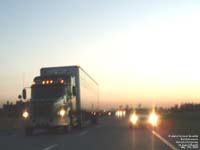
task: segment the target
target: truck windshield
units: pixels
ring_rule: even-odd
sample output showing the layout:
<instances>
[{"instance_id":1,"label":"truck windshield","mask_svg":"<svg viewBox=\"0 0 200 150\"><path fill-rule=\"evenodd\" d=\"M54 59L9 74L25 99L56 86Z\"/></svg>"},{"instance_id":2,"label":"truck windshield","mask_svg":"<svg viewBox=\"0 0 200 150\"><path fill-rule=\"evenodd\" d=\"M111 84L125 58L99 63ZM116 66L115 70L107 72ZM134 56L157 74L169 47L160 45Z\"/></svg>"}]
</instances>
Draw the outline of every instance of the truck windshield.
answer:
<instances>
[{"instance_id":1,"label":"truck windshield","mask_svg":"<svg viewBox=\"0 0 200 150\"><path fill-rule=\"evenodd\" d=\"M34 85L36 86L32 86L31 93L31 97L34 99L52 98L57 98L63 96L65 91L64 88L64 86L62 85Z\"/></svg>"}]
</instances>

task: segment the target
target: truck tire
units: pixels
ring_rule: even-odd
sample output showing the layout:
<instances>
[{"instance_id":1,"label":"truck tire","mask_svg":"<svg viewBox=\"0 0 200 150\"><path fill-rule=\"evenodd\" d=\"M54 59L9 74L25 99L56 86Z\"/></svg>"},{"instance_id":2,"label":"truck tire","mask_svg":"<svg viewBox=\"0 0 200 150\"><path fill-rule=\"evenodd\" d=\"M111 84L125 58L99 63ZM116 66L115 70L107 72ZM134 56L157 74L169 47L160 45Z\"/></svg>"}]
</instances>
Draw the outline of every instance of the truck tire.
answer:
<instances>
[{"instance_id":1,"label":"truck tire","mask_svg":"<svg viewBox=\"0 0 200 150\"><path fill-rule=\"evenodd\" d=\"M64 131L65 133L69 133L71 130L71 125L66 125L68 126L64 126Z\"/></svg>"},{"instance_id":2,"label":"truck tire","mask_svg":"<svg viewBox=\"0 0 200 150\"><path fill-rule=\"evenodd\" d=\"M26 136L30 136L34 134L33 133L34 129L30 127L26 127L28 128L25 128L25 134Z\"/></svg>"},{"instance_id":3,"label":"truck tire","mask_svg":"<svg viewBox=\"0 0 200 150\"><path fill-rule=\"evenodd\" d=\"M97 125L98 123L98 118L95 114L95 116L91 116L91 119L90 120L92 124Z\"/></svg>"}]
</instances>

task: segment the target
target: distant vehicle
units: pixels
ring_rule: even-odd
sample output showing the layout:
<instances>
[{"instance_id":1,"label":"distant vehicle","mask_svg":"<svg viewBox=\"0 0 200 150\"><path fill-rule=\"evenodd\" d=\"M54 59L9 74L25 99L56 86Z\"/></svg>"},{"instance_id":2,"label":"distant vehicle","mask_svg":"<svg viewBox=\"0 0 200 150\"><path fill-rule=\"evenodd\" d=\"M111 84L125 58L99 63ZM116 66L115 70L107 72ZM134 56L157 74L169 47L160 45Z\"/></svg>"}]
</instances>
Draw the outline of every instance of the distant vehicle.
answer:
<instances>
[{"instance_id":1,"label":"distant vehicle","mask_svg":"<svg viewBox=\"0 0 200 150\"><path fill-rule=\"evenodd\" d=\"M152 110L147 108L135 108L137 109L133 110L129 117L129 126L132 130L132 128L136 128L150 126L154 128L156 128L158 125L159 120L158 120L159 118L155 111L155 109Z\"/></svg>"},{"instance_id":2,"label":"distant vehicle","mask_svg":"<svg viewBox=\"0 0 200 150\"><path fill-rule=\"evenodd\" d=\"M126 111L124 110L120 110L122 109L118 110L115 112L115 116L119 118L124 118L126 115Z\"/></svg>"},{"instance_id":3,"label":"distant vehicle","mask_svg":"<svg viewBox=\"0 0 200 150\"><path fill-rule=\"evenodd\" d=\"M33 134L34 130L40 128L50 129L59 127L64 129L64 131L69 131L71 127L77 127L81 128L88 122L97 123L98 96L98 85L96 81L84 71L81 67L77 66L68 66L64 67L58 67L42 68L40 71L40 76L35 77L33 83L31 87L31 94L30 105L28 109L23 111L23 117L25 121L25 132L27 136ZM26 92L27 91L23 90L23 97L26 97Z\"/></svg>"}]
</instances>

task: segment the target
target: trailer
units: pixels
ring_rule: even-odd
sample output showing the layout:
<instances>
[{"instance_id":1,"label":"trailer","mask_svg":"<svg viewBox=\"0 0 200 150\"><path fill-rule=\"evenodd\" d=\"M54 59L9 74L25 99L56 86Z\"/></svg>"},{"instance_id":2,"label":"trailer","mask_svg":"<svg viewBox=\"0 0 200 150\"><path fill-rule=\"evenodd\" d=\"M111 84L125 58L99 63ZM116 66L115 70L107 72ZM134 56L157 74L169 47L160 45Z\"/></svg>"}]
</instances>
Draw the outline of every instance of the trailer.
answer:
<instances>
[{"instance_id":1,"label":"trailer","mask_svg":"<svg viewBox=\"0 0 200 150\"><path fill-rule=\"evenodd\" d=\"M63 131L69 132L72 127L76 127L80 128L84 127L88 123L97 123L97 117L99 97L99 90L98 83L85 71L81 67L77 66L66 66L62 67L55 67L41 68L40 72L40 76L35 77L32 84L31 88L31 92L30 107L23 111L23 116L25 123L25 134L29 135L33 134L35 129L39 128L52 129L59 128L63 128ZM26 95L26 91L24 89L23 95Z\"/></svg>"}]
</instances>

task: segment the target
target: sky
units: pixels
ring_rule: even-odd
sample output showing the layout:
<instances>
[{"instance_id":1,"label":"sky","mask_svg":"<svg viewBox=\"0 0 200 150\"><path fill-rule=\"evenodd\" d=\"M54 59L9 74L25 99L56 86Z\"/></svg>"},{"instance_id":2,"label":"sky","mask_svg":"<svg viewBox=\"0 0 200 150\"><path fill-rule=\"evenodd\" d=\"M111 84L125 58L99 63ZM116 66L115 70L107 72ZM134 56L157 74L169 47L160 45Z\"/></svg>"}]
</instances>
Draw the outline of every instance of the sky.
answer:
<instances>
[{"instance_id":1,"label":"sky","mask_svg":"<svg viewBox=\"0 0 200 150\"><path fill-rule=\"evenodd\" d=\"M23 87L29 87L34 77L38 75L41 67L79 65L85 70L99 83L100 93L100 107L114 107L127 104L134 106L139 104L146 105L170 106L176 104L188 102L200 102L200 71L199 67L200 61L200 2L191 0L142 0L138 1L134 0L75 0L71 1L65 0L5 0L0 0L0 66L1 70L0 77L0 102L3 103L8 100L15 102Z\"/></svg>"}]
</instances>

